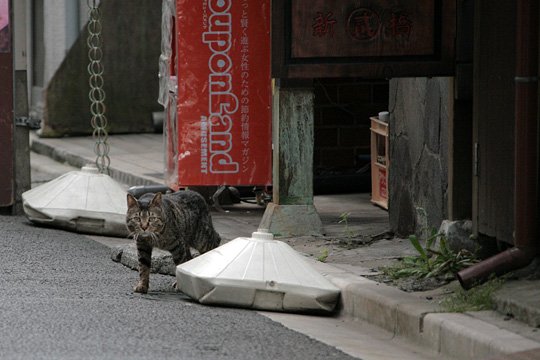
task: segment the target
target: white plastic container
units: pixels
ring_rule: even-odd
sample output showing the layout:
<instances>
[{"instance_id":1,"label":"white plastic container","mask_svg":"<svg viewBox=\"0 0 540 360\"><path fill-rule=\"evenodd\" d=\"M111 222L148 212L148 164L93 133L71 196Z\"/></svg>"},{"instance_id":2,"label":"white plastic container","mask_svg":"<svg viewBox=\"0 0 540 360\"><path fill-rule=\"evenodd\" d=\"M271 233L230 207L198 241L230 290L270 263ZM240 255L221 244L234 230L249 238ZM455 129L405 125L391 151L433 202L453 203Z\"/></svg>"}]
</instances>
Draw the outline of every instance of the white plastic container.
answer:
<instances>
[{"instance_id":1,"label":"white plastic container","mask_svg":"<svg viewBox=\"0 0 540 360\"><path fill-rule=\"evenodd\" d=\"M24 211L29 220L35 223L62 228L73 231L102 235L127 236L127 230L125 224L125 218L127 210L127 192L117 182L107 175L99 173L96 167L86 166L79 171L73 171L65 174L49 182L22 193Z\"/></svg>"},{"instance_id":2,"label":"white plastic container","mask_svg":"<svg viewBox=\"0 0 540 360\"><path fill-rule=\"evenodd\" d=\"M291 247L283 242L274 240L272 234L260 230L253 233L251 238L240 237L176 267L177 286L180 290L200 303L243 307L256 309L293 312L319 311L330 312L334 310L339 298L340 290L319 273Z\"/></svg>"}]
</instances>

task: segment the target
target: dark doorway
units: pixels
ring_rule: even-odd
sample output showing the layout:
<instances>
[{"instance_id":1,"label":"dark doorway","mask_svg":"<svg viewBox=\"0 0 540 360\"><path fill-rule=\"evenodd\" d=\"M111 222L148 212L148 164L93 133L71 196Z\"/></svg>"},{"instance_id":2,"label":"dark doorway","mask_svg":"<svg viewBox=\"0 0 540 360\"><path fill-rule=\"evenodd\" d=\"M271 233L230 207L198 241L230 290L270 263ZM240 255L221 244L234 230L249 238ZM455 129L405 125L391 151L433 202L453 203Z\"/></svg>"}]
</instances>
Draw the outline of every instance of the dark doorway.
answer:
<instances>
[{"instance_id":1,"label":"dark doorway","mask_svg":"<svg viewBox=\"0 0 540 360\"><path fill-rule=\"evenodd\" d=\"M389 85L387 80L367 80L351 78L336 78L334 79L314 79L314 86L315 98L314 105L315 137L314 147L314 191L315 195L324 194L329 194L363 192L371 192L370 149L370 117L376 116L379 112L388 110L388 93Z\"/></svg>"}]
</instances>

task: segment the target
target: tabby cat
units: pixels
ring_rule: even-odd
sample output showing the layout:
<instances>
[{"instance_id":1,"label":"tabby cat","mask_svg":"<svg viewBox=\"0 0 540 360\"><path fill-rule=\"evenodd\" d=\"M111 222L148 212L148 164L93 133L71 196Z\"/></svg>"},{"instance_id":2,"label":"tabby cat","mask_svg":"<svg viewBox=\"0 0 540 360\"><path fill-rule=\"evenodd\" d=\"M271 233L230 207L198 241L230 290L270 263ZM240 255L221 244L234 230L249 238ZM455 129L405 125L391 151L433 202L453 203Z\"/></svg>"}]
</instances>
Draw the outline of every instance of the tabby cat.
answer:
<instances>
[{"instance_id":1,"label":"tabby cat","mask_svg":"<svg viewBox=\"0 0 540 360\"><path fill-rule=\"evenodd\" d=\"M127 199L128 208L126 218L127 229L136 242L139 267L139 281L134 288L134 292L143 293L148 292L152 249L156 247L170 252L176 265L180 264L191 259L190 247L196 248L201 254L217 247L220 242L220 236L214 229L209 211L204 198L197 192L186 190L163 195L159 192L155 194L149 193L142 195L138 200L128 192Z\"/></svg>"}]
</instances>

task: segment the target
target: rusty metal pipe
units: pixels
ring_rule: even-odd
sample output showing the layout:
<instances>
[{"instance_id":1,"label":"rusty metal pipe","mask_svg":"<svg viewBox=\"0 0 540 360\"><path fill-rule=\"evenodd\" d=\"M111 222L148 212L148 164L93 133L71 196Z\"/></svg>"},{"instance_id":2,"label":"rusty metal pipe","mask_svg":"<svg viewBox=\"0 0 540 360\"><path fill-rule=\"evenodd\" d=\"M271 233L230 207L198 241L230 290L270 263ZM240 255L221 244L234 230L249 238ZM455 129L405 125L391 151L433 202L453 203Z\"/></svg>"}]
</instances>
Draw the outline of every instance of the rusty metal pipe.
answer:
<instances>
[{"instance_id":1,"label":"rusty metal pipe","mask_svg":"<svg viewBox=\"0 0 540 360\"><path fill-rule=\"evenodd\" d=\"M493 274L499 276L510 271L527 266L539 252L538 233L538 96L538 2L534 0L517 0L517 4L515 102L515 143L514 230L514 248L510 249L459 272L457 277L463 288L468 289L485 281Z\"/></svg>"},{"instance_id":2,"label":"rusty metal pipe","mask_svg":"<svg viewBox=\"0 0 540 360\"><path fill-rule=\"evenodd\" d=\"M493 275L498 276L505 274L509 272L526 266L531 262L535 255L535 253L530 251L526 251L520 248L514 247L487 259L475 265L460 271L456 276L463 288L467 290L486 281Z\"/></svg>"},{"instance_id":3,"label":"rusty metal pipe","mask_svg":"<svg viewBox=\"0 0 540 360\"><path fill-rule=\"evenodd\" d=\"M538 249L538 133L538 1L534 0L518 1L516 70L515 85L515 217L515 236L514 245L518 247Z\"/></svg>"}]
</instances>

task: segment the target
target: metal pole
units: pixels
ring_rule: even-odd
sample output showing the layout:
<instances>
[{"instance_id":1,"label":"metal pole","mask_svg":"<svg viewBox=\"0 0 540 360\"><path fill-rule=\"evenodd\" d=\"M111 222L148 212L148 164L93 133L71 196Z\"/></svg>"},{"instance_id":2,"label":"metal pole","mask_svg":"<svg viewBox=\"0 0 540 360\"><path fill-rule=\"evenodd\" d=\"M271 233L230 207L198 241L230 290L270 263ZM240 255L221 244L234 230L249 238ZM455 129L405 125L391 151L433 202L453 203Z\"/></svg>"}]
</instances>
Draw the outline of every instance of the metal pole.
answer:
<instances>
[{"instance_id":1,"label":"metal pole","mask_svg":"<svg viewBox=\"0 0 540 360\"><path fill-rule=\"evenodd\" d=\"M515 98L515 247L538 250L539 246L538 231L538 143L537 139L538 131L538 6L537 0L521 0L516 2L518 8L516 57Z\"/></svg>"}]
</instances>

